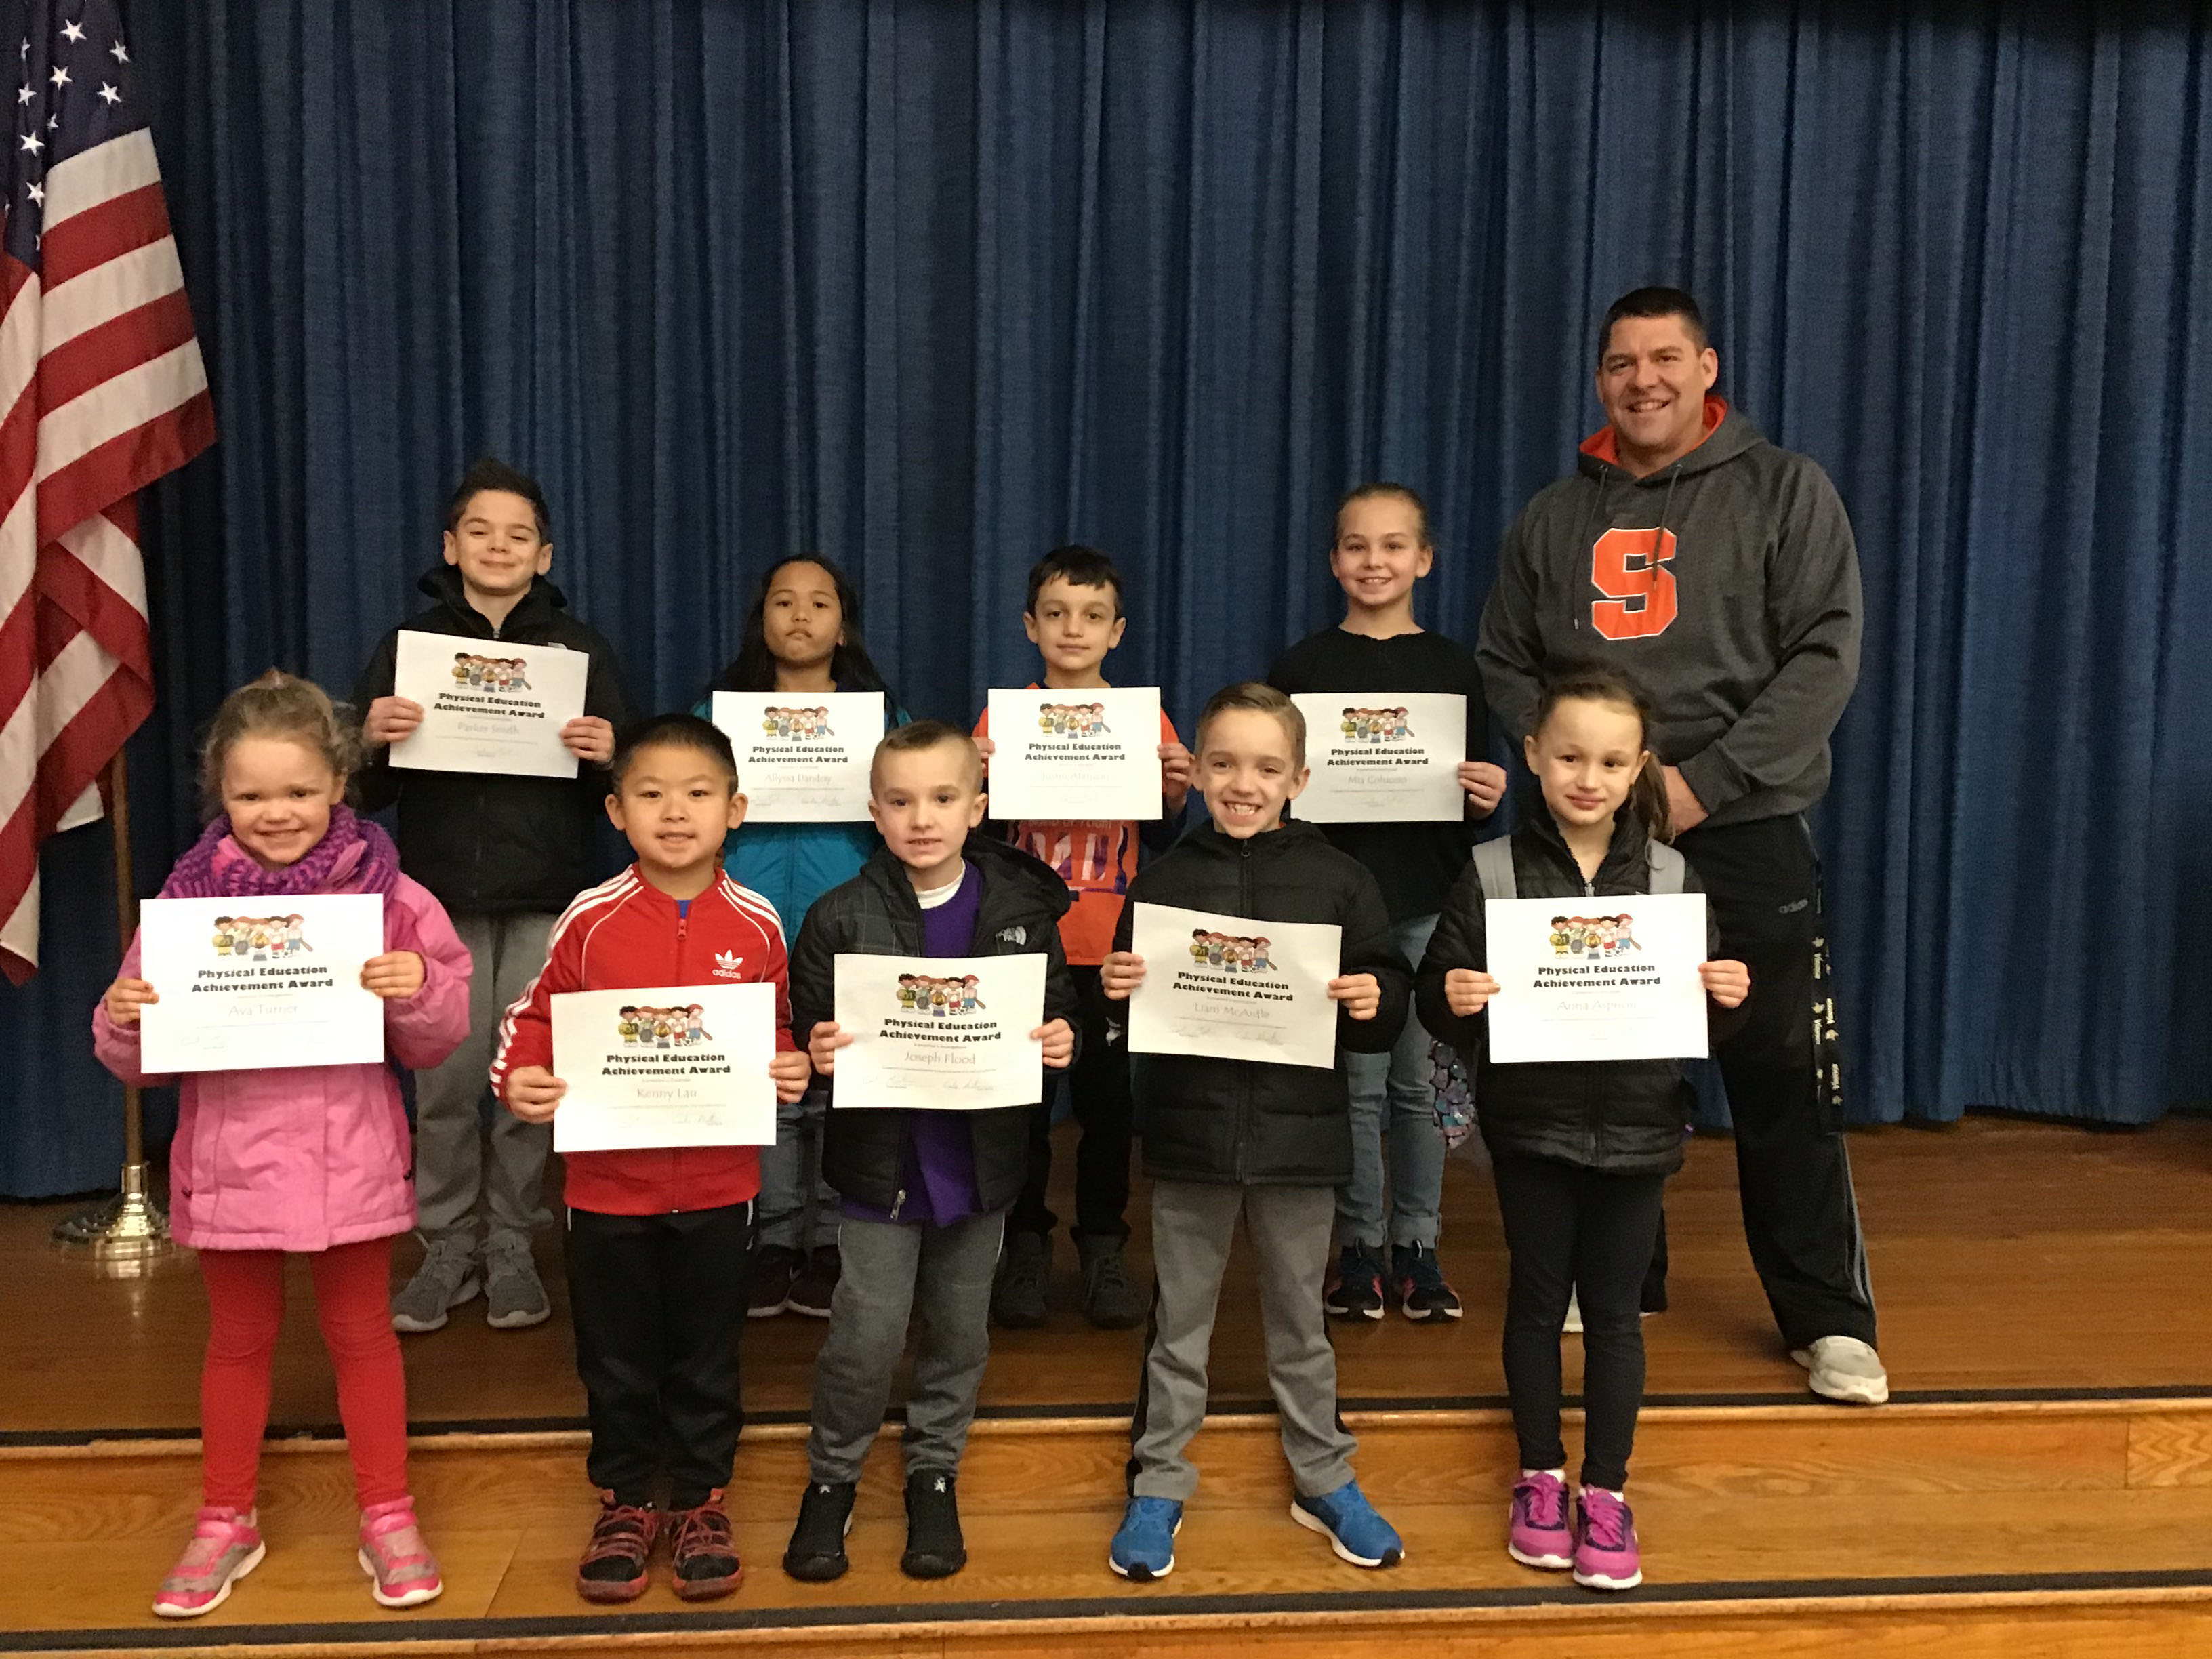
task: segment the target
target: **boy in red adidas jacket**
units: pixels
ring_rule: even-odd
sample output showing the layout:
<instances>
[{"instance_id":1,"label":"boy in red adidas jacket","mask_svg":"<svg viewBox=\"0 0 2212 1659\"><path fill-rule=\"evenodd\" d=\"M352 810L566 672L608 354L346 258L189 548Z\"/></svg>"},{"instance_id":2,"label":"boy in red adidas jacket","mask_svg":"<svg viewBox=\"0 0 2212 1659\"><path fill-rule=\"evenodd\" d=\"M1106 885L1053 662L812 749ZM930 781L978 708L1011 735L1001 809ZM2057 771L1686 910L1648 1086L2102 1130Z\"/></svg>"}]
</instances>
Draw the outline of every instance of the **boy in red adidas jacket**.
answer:
<instances>
[{"instance_id":1,"label":"boy in red adidas jacket","mask_svg":"<svg viewBox=\"0 0 2212 1659\"><path fill-rule=\"evenodd\" d=\"M643 1592L655 1536L670 1533L673 1589L688 1600L734 1589L742 1571L722 1501L741 1425L736 1340L744 1323L759 1157L751 1146L580 1152L565 1157L569 1296L592 1434L586 1467L603 1505L577 1576L579 1593L592 1601L628 1601ZM638 855L628 872L574 899L552 929L547 963L505 1017L491 1083L513 1113L529 1122L550 1121L567 1086L551 1070L550 999L557 994L747 981L775 986L777 1053L769 1067L781 1100L799 1099L811 1069L791 1036L785 939L774 907L723 873L722 845L745 814L729 740L707 720L679 714L653 717L625 738L613 757L608 813ZM667 1506L656 1508L655 1474L665 1462Z\"/></svg>"}]
</instances>

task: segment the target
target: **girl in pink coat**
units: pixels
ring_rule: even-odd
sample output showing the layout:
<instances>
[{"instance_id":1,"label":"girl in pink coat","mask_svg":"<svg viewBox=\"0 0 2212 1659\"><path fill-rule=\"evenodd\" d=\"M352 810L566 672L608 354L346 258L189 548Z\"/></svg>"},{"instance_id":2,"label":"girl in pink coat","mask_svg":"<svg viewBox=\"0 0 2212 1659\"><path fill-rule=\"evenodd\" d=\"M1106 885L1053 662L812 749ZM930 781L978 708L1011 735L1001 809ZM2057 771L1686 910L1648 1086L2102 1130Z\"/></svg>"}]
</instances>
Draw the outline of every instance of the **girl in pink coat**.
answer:
<instances>
[{"instance_id":1,"label":"girl in pink coat","mask_svg":"<svg viewBox=\"0 0 2212 1659\"><path fill-rule=\"evenodd\" d=\"M382 1606L410 1607L439 1595L442 1579L417 1526L408 1485L404 1371L388 1312L391 1245L415 1220L407 1126L395 1077L382 1063L184 1074L170 1169L174 1235L197 1250L211 1316L202 1382L204 1494L192 1540L155 1597L155 1613L193 1617L216 1607L265 1554L254 1510L258 1450L267 1422L287 1251L308 1255L324 1340L332 1359L362 1515L358 1559ZM467 1030L470 957L435 898L400 872L391 838L343 804L358 740L317 686L275 672L228 696L216 718L203 758L203 787L222 811L165 883L161 896L277 899L325 892L382 894L386 951L362 966L361 984L383 1000L389 1056L414 1070L438 1065ZM141 948L135 939L93 1022L99 1059L126 1083L158 1084L140 1065L140 1012L163 988L137 977Z\"/></svg>"}]
</instances>

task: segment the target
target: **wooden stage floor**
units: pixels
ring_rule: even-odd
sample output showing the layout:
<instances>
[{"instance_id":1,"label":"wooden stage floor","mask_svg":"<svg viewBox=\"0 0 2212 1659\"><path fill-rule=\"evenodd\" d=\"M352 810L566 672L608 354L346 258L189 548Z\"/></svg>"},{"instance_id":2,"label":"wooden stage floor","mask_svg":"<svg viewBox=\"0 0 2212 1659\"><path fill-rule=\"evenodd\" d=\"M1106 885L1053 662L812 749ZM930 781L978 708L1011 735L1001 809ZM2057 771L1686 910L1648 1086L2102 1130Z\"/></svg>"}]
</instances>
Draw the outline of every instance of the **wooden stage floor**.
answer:
<instances>
[{"instance_id":1,"label":"wooden stage floor","mask_svg":"<svg viewBox=\"0 0 2212 1659\"><path fill-rule=\"evenodd\" d=\"M2112 1133L1984 1117L1947 1130L1890 1129L1854 1134L1851 1146L1881 1320L1881 1347L1899 1401L2134 1393L2211 1395L2212 1121L2176 1118L2144 1131ZM191 1437L197 1419L197 1368L206 1316L195 1273L183 1262L138 1280L106 1280L48 1244L49 1227L68 1206L0 1205L0 1443L58 1443L110 1436ZM1741 1239L1729 1145L1702 1138L1668 1194L1672 1311L1647 1323L1651 1401L1698 1404L1811 1401L1774 1333ZM1502 1240L1486 1171L1462 1155L1449 1166L1443 1258L1468 1310L1459 1323L1420 1327L1400 1318L1334 1329L1346 1409L1501 1404ZM580 1425L582 1409L565 1311L556 1231L539 1250L556 1314L534 1331L492 1332L472 1304L439 1333L404 1338L412 1418L421 1433L463 1427L554 1428ZM992 1415L1125 1415L1133 1395L1141 1334L1093 1332L1076 1312L1073 1251L1061 1238L1054 1320L1038 1332L996 1332L983 1401ZM801 1419L823 1322L789 1315L749 1325L744 1359L747 1411L763 1425ZM294 1278L273 1401L275 1432L331 1432L337 1413L303 1270ZM1216 1398L1225 1404L1265 1402L1264 1374L1248 1265L1239 1260L1225 1291L1213 1365ZM1139 1192L1133 1265L1149 1272ZM397 1271L410 1270L417 1253L407 1244ZM1571 1387L1580 1356L1568 1344Z\"/></svg>"}]
</instances>

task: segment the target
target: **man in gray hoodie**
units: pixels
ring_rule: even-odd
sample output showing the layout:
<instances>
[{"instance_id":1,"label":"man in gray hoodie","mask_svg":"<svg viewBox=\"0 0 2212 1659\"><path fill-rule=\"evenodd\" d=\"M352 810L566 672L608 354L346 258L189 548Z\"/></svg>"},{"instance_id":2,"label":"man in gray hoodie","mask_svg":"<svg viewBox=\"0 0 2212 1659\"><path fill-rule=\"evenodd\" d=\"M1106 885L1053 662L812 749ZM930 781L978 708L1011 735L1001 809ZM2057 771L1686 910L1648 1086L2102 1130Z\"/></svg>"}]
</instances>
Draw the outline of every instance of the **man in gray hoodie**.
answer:
<instances>
[{"instance_id":1,"label":"man in gray hoodie","mask_svg":"<svg viewBox=\"0 0 2212 1659\"><path fill-rule=\"evenodd\" d=\"M1861 584L1851 527L1832 483L1811 459L1778 448L1712 392L1719 368L1694 299L1680 289L1647 287L1616 301L1601 329L1596 387L1608 424L1581 446L1577 472L1540 490L1505 535L1498 576L1481 618L1477 652L1488 700L1516 742L1526 735L1545 674L1573 661L1601 660L1631 672L1656 705L1653 746L1664 765L1677 845L1705 886L1729 952L1749 964L1753 988L1743 1029L1717 1053L1731 1101L1746 1237L1784 1339L1820 1395L1881 1404L1888 1393L1830 1058L1818 861L1802 815L1826 790L1830 736L1855 686L1861 638Z\"/></svg>"}]
</instances>

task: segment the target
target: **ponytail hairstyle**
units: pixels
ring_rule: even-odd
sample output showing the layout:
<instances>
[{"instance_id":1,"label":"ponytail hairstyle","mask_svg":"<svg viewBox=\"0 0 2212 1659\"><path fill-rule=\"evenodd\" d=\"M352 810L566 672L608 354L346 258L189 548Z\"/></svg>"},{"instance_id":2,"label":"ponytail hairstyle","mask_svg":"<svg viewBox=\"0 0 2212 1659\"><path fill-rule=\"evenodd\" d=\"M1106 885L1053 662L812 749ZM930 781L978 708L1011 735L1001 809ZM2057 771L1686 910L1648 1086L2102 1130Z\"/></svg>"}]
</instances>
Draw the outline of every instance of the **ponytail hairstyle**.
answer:
<instances>
[{"instance_id":1,"label":"ponytail hairstyle","mask_svg":"<svg viewBox=\"0 0 2212 1659\"><path fill-rule=\"evenodd\" d=\"M845 572L829 558L805 552L781 559L763 572L750 601L738 653L714 681L708 690L746 693L773 691L776 685L776 663L765 638L764 613L769 597L781 570L798 562L815 564L830 576L839 604L843 642L834 648L830 668L834 683L842 689L890 693L860 637L859 594Z\"/></svg>"},{"instance_id":2,"label":"ponytail hairstyle","mask_svg":"<svg viewBox=\"0 0 2212 1659\"><path fill-rule=\"evenodd\" d=\"M229 750L240 739L251 737L276 738L297 743L318 755L336 775L350 779L364 757L361 734L349 709L337 704L315 684L271 667L257 680L232 692L222 702L210 726L202 750L199 778L204 810L210 819L220 814L224 769Z\"/></svg>"},{"instance_id":3,"label":"ponytail hairstyle","mask_svg":"<svg viewBox=\"0 0 2212 1659\"><path fill-rule=\"evenodd\" d=\"M1665 842L1674 839L1668 794L1661 763L1650 749L1650 730L1655 709L1649 696L1632 676L1611 665L1584 662L1554 670L1542 686L1530 731L1540 733L1559 703L1569 701L1590 701L1632 711L1639 721L1639 744L1646 757L1643 769L1632 785L1626 805L1640 819L1651 840Z\"/></svg>"}]
</instances>

